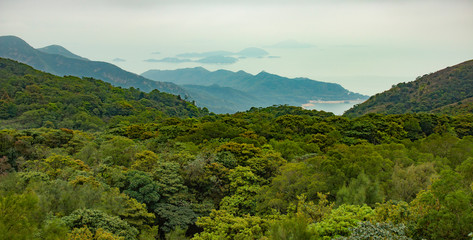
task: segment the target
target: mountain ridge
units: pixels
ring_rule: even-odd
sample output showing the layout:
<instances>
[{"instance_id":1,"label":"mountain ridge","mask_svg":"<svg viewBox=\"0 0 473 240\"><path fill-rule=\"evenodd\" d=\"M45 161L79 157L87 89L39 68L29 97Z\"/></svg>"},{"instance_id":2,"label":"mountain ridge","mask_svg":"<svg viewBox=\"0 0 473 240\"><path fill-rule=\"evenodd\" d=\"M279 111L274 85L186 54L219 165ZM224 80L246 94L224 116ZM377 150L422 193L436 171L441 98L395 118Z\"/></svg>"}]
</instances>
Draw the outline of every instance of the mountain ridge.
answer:
<instances>
[{"instance_id":1,"label":"mountain ridge","mask_svg":"<svg viewBox=\"0 0 473 240\"><path fill-rule=\"evenodd\" d=\"M318 81L306 78L290 78L284 77L264 71L254 75L241 70L236 72L220 69L213 72L201 67L172 70L149 70L143 73L142 76L159 81L168 81L182 86L186 89L186 85L200 85L206 87L217 85L221 87L229 87L254 97L254 102L246 102L246 108L238 108L239 111L248 109L252 107L261 107L275 105L282 105L286 104L296 106L300 106L312 100L348 100L367 99L367 96L351 92L347 90L338 84ZM206 89L207 93L217 98L216 93L210 89ZM206 101L198 96L194 96L198 104ZM216 106L205 106L212 110Z\"/></svg>"},{"instance_id":2,"label":"mountain ridge","mask_svg":"<svg viewBox=\"0 0 473 240\"><path fill-rule=\"evenodd\" d=\"M140 88L142 91L149 92L155 89L177 95L187 96L185 90L175 84L168 82L159 82L148 79L141 76L124 70L115 65L106 62L96 61L92 61L68 57L58 54L54 54L46 53L40 50L35 49L22 39L15 36L0 36L0 57L8 58L17 61L27 64L39 70L45 71L53 74L62 76L69 75L80 77L90 77L103 80L116 86L125 87L131 87Z\"/></svg>"}]
</instances>

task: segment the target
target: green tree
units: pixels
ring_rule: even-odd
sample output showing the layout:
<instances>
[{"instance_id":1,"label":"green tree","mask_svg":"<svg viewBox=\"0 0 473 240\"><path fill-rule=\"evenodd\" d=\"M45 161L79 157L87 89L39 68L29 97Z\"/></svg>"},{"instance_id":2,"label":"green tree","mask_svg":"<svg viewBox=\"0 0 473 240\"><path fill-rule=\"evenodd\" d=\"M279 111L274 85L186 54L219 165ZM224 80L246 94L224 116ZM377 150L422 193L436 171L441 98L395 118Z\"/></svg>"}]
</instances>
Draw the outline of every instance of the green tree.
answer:
<instances>
[{"instance_id":1,"label":"green tree","mask_svg":"<svg viewBox=\"0 0 473 240\"><path fill-rule=\"evenodd\" d=\"M37 209L38 197L33 193L15 194L9 193L11 194L2 194L0 197L0 239L4 240L17 239L32 239L38 223L35 220L34 216Z\"/></svg>"},{"instance_id":2,"label":"green tree","mask_svg":"<svg viewBox=\"0 0 473 240\"><path fill-rule=\"evenodd\" d=\"M138 231L136 228L132 227L118 217L109 215L99 210L89 209L78 209L72 213L68 216L62 218L62 219L70 229L81 228L85 226L89 229L92 234L96 235L101 229L113 234L124 237L126 240L130 240L137 239Z\"/></svg>"},{"instance_id":3,"label":"green tree","mask_svg":"<svg viewBox=\"0 0 473 240\"><path fill-rule=\"evenodd\" d=\"M145 203L149 211L153 211L155 208L161 197L159 192L160 192L159 186L155 183L150 175L144 172L135 170L132 170L126 173L126 179L125 184L123 187L123 193L124 193L141 203Z\"/></svg>"}]
</instances>

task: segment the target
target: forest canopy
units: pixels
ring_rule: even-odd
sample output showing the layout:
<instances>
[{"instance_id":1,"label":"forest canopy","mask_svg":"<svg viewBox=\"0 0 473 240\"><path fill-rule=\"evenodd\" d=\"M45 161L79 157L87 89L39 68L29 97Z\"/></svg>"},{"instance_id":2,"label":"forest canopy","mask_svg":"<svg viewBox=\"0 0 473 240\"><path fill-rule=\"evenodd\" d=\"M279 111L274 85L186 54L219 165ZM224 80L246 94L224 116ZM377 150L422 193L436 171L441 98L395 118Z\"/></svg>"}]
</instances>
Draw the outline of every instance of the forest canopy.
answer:
<instances>
[{"instance_id":1,"label":"forest canopy","mask_svg":"<svg viewBox=\"0 0 473 240\"><path fill-rule=\"evenodd\" d=\"M0 137L0 239L365 239L371 237L385 239L468 239L473 225L473 114L455 116L421 113L389 115L369 114L354 118L334 115L330 113L287 106L256 108L240 113L214 115L174 96L156 92L147 94L135 89L116 88L97 80L55 76L34 71L22 65L1 62L2 115Z\"/></svg>"}]
</instances>

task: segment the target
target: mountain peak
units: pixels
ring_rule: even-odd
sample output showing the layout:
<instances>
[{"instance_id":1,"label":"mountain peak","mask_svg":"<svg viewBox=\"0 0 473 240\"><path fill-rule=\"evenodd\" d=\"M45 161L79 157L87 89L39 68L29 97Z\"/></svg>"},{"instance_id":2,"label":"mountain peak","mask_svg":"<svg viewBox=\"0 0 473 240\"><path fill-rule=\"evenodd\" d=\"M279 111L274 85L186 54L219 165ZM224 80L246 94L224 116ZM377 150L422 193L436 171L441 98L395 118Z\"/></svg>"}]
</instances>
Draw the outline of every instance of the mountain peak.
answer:
<instances>
[{"instance_id":1,"label":"mountain peak","mask_svg":"<svg viewBox=\"0 0 473 240\"><path fill-rule=\"evenodd\" d=\"M84 60L88 61L89 59L81 57L71 52L65 48L59 45L52 45L41 48L38 48L39 51L50 54L55 54L64 56L70 58Z\"/></svg>"},{"instance_id":2,"label":"mountain peak","mask_svg":"<svg viewBox=\"0 0 473 240\"><path fill-rule=\"evenodd\" d=\"M15 36L9 35L11 36L0 36L0 45L2 45L2 49L11 49L13 48L26 50L24 49L33 50L34 50L34 48L30 46L27 42L20 38Z\"/></svg>"}]
</instances>

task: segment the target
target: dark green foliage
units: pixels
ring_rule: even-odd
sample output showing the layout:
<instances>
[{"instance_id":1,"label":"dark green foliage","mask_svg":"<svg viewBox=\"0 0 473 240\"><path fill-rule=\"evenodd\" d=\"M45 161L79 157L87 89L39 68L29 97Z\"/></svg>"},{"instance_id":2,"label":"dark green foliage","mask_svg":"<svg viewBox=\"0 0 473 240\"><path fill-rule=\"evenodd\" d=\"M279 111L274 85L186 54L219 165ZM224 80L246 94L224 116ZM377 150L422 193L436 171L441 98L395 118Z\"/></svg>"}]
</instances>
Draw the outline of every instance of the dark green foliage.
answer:
<instances>
[{"instance_id":1,"label":"dark green foliage","mask_svg":"<svg viewBox=\"0 0 473 240\"><path fill-rule=\"evenodd\" d=\"M124 186L122 188L124 193L142 203L145 203L148 209L152 211L156 208L161 196L160 195L160 190L159 186L155 183L149 174L141 171L133 170L128 172L127 172Z\"/></svg>"}]
</instances>

